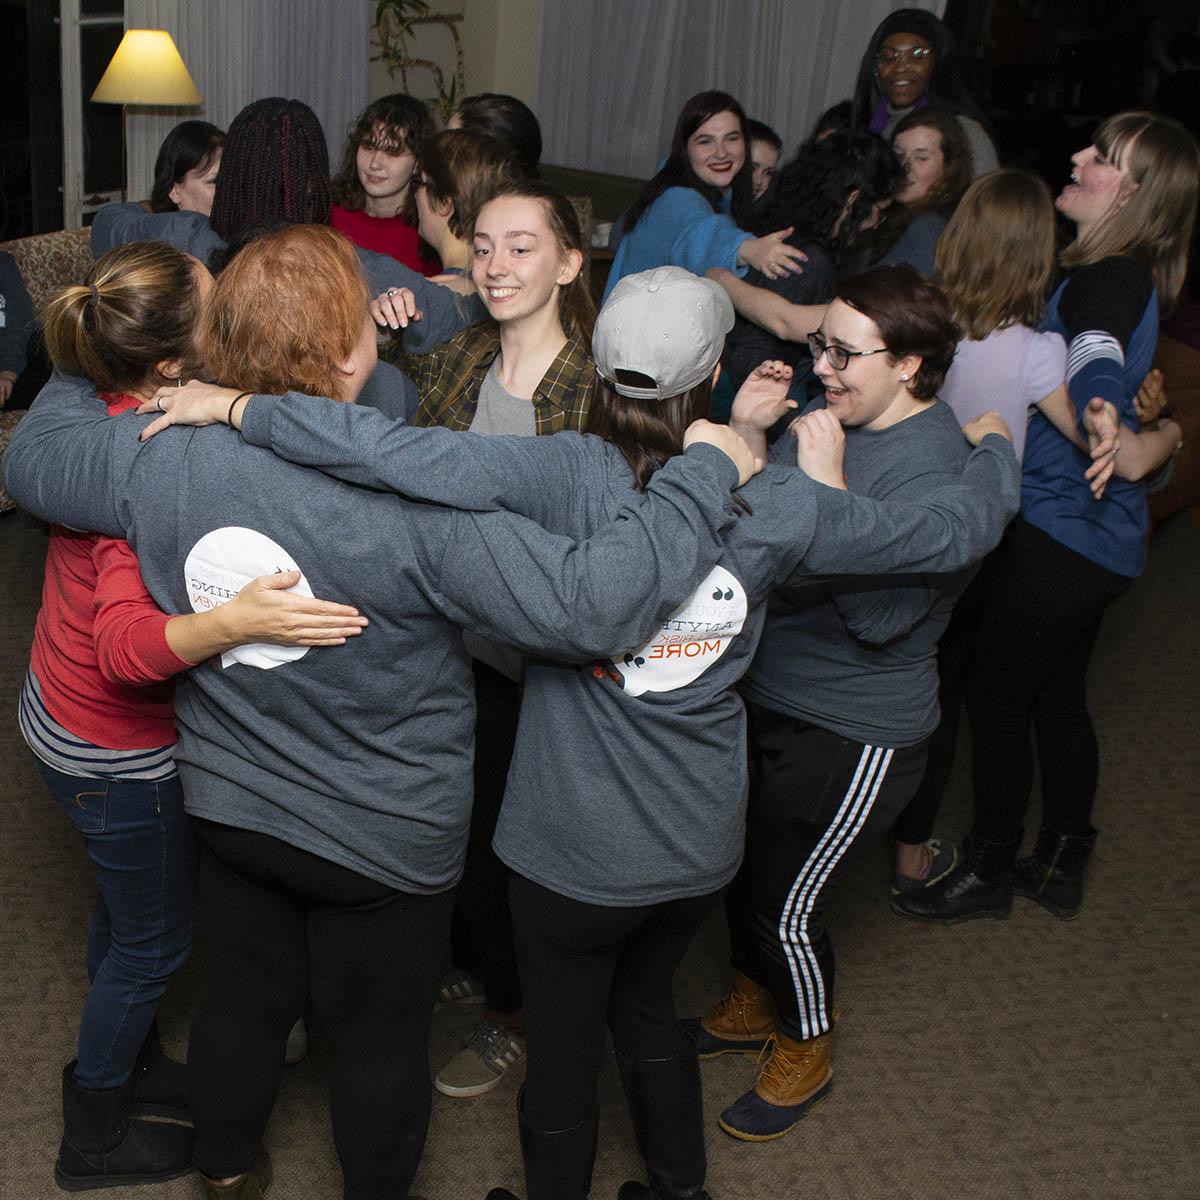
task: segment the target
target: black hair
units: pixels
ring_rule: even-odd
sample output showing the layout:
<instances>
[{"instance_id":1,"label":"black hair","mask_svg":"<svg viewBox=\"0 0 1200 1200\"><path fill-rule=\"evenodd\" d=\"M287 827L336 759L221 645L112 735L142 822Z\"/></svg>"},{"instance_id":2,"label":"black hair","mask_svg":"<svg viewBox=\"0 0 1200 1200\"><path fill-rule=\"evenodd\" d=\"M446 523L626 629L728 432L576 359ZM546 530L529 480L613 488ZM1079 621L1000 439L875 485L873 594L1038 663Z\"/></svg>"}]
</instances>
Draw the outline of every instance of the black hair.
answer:
<instances>
[{"instance_id":1,"label":"black hair","mask_svg":"<svg viewBox=\"0 0 1200 1200\"><path fill-rule=\"evenodd\" d=\"M876 83L877 56L884 41L895 33L910 33L927 42L933 51L933 66L927 94L928 102L983 122L982 115L970 95L962 78L956 39L947 25L930 12L919 9L898 9L883 19L873 33L860 64L853 101L853 123L856 128L867 128L881 94Z\"/></svg>"},{"instance_id":2,"label":"black hair","mask_svg":"<svg viewBox=\"0 0 1200 1200\"><path fill-rule=\"evenodd\" d=\"M200 120L189 120L177 124L165 137L159 149L154 168L154 180L150 196L150 207L153 212L177 211L178 206L170 197L171 190L192 170L207 170L226 141L226 134L214 124Z\"/></svg>"},{"instance_id":3,"label":"black hair","mask_svg":"<svg viewBox=\"0 0 1200 1200\"><path fill-rule=\"evenodd\" d=\"M538 119L528 106L514 96L492 93L480 93L465 98L456 109L462 128L490 136L502 145L510 155L514 169L525 176L536 178L542 151L542 137Z\"/></svg>"},{"instance_id":4,"label":"black hair","mask_svg":"<svg viewBox=\"0 0 1200 1200\"><path fill-rule=\"evenodd\" d=\"M782 138L769 126L763 122L748 118L746 122L747 143L756 141L765 143L774 147L777 152L782 152L783 146Z\"/></svg>"},{"instance_id":5,"label":"black hair","mask_svg":"<svg viewBox=\"0 0 1200 1200\"><path fill-rule=\"evenodd\" d=\"M255 101L241 110L231 123L219 173L210 222L215 232L227 242L252 223L274 217L300 223L328 224L330 212L330 177L325 136L314 111L301 101L273 97Z\"/></svg>"},{"instance_id":6,"label":"black hair","mask_svg":"<svg viewBox=\"0 0 1200 1200\"><path fill-rule=\"evenodd\" d=\"M378 148L397 154L409 151L419 160L428 142L435 136L436 130L428 105L403 93L394 93L375 100L362 111L348 132L338 170L331 182L331 196L333 203L352 211L361 211L365 206L365 194L357 169L357 150L363 146L375 147L375 130L382 125L385 135ZM406 220L414 215L410 208Z\"/></svg>"},{"instance_id":7,"label":"black hair","mask_svg":"<svg viewBox=\"0 0 1200 1200\"><path fill-rule=\"evenodd\" d=\"M787 241L798 246L802 241L819 241L828 247L835 258L854 242L861 225L875 205L891 199L906 177L894 153L882 138L868 131L829 133L824 139L807 141L776 177L773 195L764 210L756 218L751 230L761 235L789 226L795 230ZM833 231L844 211L837 233Z\"/></svg>"},{"instance_id":8,"label":"black hair","mask_svg":"<svg viewBox=\"0 0 1200 1200\"><path fill-rule=\"evenodd\" d=\"M730 112L738 119L745 142L745 156L743 166L733 180L731 212L734 220L740 224L748 219L753 207L752 180L752 167L745 112L736 99L722 91L706 91L693 96L685 103L676 124L667 161L659 171L643 188L628 211L625 224L626 233L632 230L646 211L662 193L672 187L689 187L701 194L715 212L720 210L721 194L719 189L700 180L691 167L687 146L690 138L702 124L719 113Z\"/></svg>"},{"instance_id":9,"label":"black hair","mask_svg":"<svg viewBox=\"0 0 1200 1200\"><path fill-rule=\"evenodd\" d=\"M854 103L850 100L842 100L827 109L816 119L809 137L810 142L830 133L848 131L854 127L853 117Z\"/></svg>"}]
</instances>

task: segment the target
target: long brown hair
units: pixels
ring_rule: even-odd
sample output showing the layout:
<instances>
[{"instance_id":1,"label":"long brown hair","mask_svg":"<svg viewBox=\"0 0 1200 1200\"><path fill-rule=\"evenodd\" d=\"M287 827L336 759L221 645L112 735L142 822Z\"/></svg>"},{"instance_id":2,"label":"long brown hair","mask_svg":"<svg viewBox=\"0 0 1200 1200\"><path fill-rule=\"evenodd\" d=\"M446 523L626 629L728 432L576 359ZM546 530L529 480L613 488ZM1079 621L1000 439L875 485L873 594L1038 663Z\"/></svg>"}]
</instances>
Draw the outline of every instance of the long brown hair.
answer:
<instances>
[{"instance_id":1,"label":"long brown hair","mask_svg":"<svg viewBox=\"0 0 1200 1200\"><path fill-rule=\"evenodd\" d=\"M343 235L327 226L308 225L290 227L247 244L221 273L205 311L200 338L209 370L223 386L274 394L294 390L317 396L341 397L344 378L337 365L347 360L362 334L368 303L366 282L353 246Z\"/></svg>"},{"instance_id":2,"label":"long brown hair","mask_svg":"<svg viewBox=\"0 0 1200 1200\"><path fill-rule=\"evenodd\" d=\"M50 300L41 314L47 351L55 367L91 380L99 392L129 391L157 381L157 364L176 358L186 363L194 357L194 330L200 306L196 272L200 265L186 253L162 242L139 242L123 245L101 256L88 271L85 283L64 288Z\"/></svg>"},{"instance_id":3,"label":"long brown hair","mask_svg":"<svg viewBox=\"0 0 1200 1200\"><path fill-rule=\"evenodd\" d=\"M682 452L684 432L692 422L708 416L713 384L712 378L707 378L686 392L665 400L628 398L620 394L597 373L589 409L587 431L613 444L627 461L633 474L636 490L643 490L652 476L669 458ZM644 375L628 381L636 386L654 386L655 381Z\"/></svg>"},{"instance_id":4,"label":"long brown hair","mask_svg":"<svg viewBox=\"0 0 1200 1200\"><path fill-rule=\"evenodd\" d=\"M479 206L492 200L511 197L531 199L541 203L560 253L565 254L572 249L578 251L586 261L588 248L585 244L575 208L561 192L538 179L522 179L503 184ZM560 322L566 332L579 335L590 345L596 314L596 307L582 268L573 281L559 289L558 297ZM474 237L474 218L467 238Z\"/></svg>"},{"instance_id":5,"label":"long brown hair","mask_svg":"<svg viewBox=\"0 0 1200 1200\"><path fill-rule=\"evenodd\" d=\"M1175 119L1151 112L1121 112L1101 123L1092 142L1111 163L1128 171L1129 186L1114 209L1085 236L1077 238L1061 254L1062 265L1070 270L1115 255L1127 255L1139 259L1152 271L1161 306L1168 311L1173 306L1183 286L1196 215L1197 192L1200 187L1200 153L1195 138Z\"/></svg>"},{"instance_id":6,"label":"long brown hair","mask_svg":"<svg viewBox=\"0 0 1200 1200\"><path fill-rule=\"evenodd\" d=\"M997 329L1019 324L1035 327L1042 316L1055 259L1055 214L1049 190L1041 178L1019 169L1002 169L981 177L970 186L936 245L937 280L970 339L982 340Z\"/></svg>"}]
</instances>

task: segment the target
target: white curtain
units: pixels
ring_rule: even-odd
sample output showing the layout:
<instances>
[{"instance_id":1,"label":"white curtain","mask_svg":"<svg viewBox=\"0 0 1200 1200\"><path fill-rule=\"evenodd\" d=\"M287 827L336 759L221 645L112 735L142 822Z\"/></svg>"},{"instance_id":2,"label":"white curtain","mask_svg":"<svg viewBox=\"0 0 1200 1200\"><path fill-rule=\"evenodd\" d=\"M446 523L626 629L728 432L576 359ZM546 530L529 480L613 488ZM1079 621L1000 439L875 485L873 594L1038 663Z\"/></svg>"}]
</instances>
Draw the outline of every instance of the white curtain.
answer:
<instances>
[{"instance_id":1,"label":"white curtain","mask_svg":"<svg viewBox=\"0 0 1200 1200\"><path fill-rule=\"evenodd\" d=\"M782 135L788 156L826 107L852 95L860 61L873 29L886 14L900 7L918 7L942 14L944 0L657 0L544 0L534 106L543 128L546 162L649 179L666 150L682 103L695 92L715 88L736 96L749 116L765 121Z\"/></svg>"},{"instance_id":2,"label":"white curtain","mask_svg":"<svg viewBox=\"0 0 1200 1200\"><path fill-rule=\"evenodd\" d=\"M164 28L171 33L204 101L197 109L129 109L127 118L128 192L132 200L149 196L155 158L164 135L181 120L199 117L227 130L231 120L249 101L274 95L300 99L312 107L322 124L335 170L346 129L367 102L370 6L355 0L147 0L125 0L125 28Z\"/></svg>"}]
</instances>

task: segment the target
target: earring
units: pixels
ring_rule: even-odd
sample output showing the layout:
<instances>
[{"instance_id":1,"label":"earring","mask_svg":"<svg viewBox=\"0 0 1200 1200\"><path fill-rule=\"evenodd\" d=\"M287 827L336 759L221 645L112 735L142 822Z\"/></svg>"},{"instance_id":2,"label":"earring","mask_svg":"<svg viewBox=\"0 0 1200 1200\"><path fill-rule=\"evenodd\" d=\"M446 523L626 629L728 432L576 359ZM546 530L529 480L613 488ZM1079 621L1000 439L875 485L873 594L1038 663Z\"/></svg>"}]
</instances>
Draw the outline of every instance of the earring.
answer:
<instances>
[{"instance_id":1,"label":"earring","mask_svg":"<svg viewBox=\"0 0 1200 1200\"><path fill-rule=\"evenodd\" d=\"M908 374L902 374L900 377L901 380L906 382L910 379Z\"/></svg>"}]
</instances>

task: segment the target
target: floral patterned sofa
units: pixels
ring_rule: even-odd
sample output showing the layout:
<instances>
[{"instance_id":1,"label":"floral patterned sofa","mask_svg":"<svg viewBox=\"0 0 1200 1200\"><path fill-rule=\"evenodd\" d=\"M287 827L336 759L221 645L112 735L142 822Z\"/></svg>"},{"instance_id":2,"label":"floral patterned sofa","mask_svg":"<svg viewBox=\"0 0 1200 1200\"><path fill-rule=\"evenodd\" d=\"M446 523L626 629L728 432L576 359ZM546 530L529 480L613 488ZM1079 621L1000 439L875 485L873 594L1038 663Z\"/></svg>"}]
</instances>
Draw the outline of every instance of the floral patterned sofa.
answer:
<instances>
[{"instance_id":1,"label":"floral patterned sofa","mask_svg":"<svg viewBox=\"0 0 1200 1200\"><path fill-rule=\"evenodd\" d=\"M90 230L83 228L42 234L0 243L0 249L11 254L16 261L36 312L60 289L70 284L83 282L92 261L89 242ZM23 414L19 411L5 413L0 410L0 455L7 448L15 426ZM15 505L0 488L0 513L11 510Z\"/></svg>"}]
</instances>

